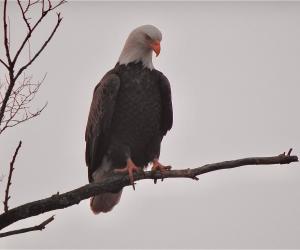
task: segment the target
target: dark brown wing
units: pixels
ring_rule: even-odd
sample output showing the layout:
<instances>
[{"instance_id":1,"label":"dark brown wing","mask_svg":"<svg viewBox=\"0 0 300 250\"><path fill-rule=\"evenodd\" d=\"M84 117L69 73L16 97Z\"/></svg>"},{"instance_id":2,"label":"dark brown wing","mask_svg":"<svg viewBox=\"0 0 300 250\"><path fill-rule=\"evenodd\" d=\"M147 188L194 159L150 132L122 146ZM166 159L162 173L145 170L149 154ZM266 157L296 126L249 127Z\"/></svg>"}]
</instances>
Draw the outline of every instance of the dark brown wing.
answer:
<instances>
[{"instance_id":1,"label":"dark brown wing","mask_svg":"<svg viewBox=\"0 0 300 250\"><path fill-rule=\"evenodd\" d=\"M85 156L88 169L88 174L90 183L92 180L92 174L100 165L105 152L108 146L110 137L110 129L112 118L114 112L114 108L120 84L120 80L118 76L110 71L103 78L100 82L95 88L91 105L85 134L86 146L86 152Z\"/></svg>"},{"instance_id":2,"label":"dark brown wing","mask_svg":"<svg viewBox=\"0 0 300 250\"><path fill-rule=\"evenodd\" d=\"M160 83L160 89L162 101L162 112L161 129L162 135L164 135L168 132L167 131L171 129L173 124L173 111L172 104L171 89L169 81L166 76L164 76L161 72Z\"/></svg>"}]
</instances>

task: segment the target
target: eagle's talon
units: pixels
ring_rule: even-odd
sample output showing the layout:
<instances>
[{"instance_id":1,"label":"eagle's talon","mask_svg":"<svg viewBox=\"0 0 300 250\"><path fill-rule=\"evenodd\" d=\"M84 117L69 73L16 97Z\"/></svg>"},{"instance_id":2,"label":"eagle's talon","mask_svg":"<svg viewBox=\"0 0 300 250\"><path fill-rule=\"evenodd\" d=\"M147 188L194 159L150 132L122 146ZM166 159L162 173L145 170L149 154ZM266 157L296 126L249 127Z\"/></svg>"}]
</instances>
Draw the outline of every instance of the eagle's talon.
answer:
<instances>
[{"instance_id":1,"label":"eagle's talon","mask_svg":"<svg viewBox=\"0 0 300 250\"><path fill-rule=\"evenodd\" d=\"M158 161L156 158L154 161L153 159L153 165L151 169L151 171L157 171L157 170L161 172L161 173L167 171L171 170L171 166L170 165L166 166L163 165L159 162Z\"/></svg>"},{"instance_id":2,"label":"eagle's talon","mask_svg":"<svg viewBox=\"0 0 300 250\"><path fill-rule=\"evenodd\" d=\"M127 161L127 165L123 168L118 169L114 169L114 172L117 173L126 173L127 171L130 180L130 184L131 184L134 190L135 190L135 186L133 174L135 172L139 172L140 170L140 168L135 165L131 159L128 159Z\"/></svg>"},{"instance_id":3,"label":"eagle's talon","mask_svg":"<svg viewBox=\"0 0 300 250\"><path fill-rule=\"evenodd\" d=\"M161 181L165 180L164 179L164 177L163 173L170 170L171 168L171 166L165 166L160 163L157 159L155 159L152 161L153 165L151 169L151 171L155 172L156 171L158 170L160 172L161 176ZM154 184L158 183L157 182L157 179L154 179Z\"/></svg>"}]
</instances>

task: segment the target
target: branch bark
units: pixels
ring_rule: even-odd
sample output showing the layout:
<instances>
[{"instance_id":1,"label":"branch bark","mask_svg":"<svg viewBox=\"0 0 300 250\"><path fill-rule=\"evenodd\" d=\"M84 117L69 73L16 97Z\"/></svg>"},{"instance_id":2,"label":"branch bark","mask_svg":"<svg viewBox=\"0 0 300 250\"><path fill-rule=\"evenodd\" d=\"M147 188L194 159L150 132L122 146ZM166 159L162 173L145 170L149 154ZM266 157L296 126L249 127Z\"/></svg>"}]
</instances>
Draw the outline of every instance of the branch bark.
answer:
<instances>
[{"instance_id":1,"label":"branch bark","mask_svg":"<svg viewBox=\"0 0 300 250\"><path fill-rule=\"evenodd\" d=\"M8 34L7 27L8 29L7 20L7 0L4 1L3 18L3 25L4 39L4 43L5 47L6 55L8 62L8 66L10 67L12 66L12 62L10 53L9 46L10 41L8 39Z\"/></svg>"},{"instance_id":2,"label":"branch bark","mask_svg":"<svg viewBox=\"0 0 300 250\"><path fill-rule=\"evenodd\" d=\"M22 144L22 141L20 141L16 149L11 162L10 165L9 174L7 182L7 184L5 192L5 198L3 203L4 205L4 211L7 212L8 210L8 201L10 198L9 193L9 189L11 184L12 174L14 169L14 165L17 155Z\"/></svg>"},{"instance_id":3,"label":"branch bark","mask_svg":"<svg viewBox=\"0 0 300 250\"><path fill-rule=\"evenodd\" d=\"M31 202L25 204L9 210L7 212L0 215L0 230L20 220L58 209L62 209L79 203L83 200L104 192L115 192L126 186L130 185L130 181L127 175L114 174L104 180L100 183L92 183L62 194L58 193L47 198ZM249 165L260 165L283 164L287 164L298 161L298 157L296 155L290 156L291 150L286 154L284 153L276 156L268 157L256 157L246 158L203 165L203 166L191 169L174 170L166 171L162 173L158 172L147 171L134 174L135 181L146 179L151 179L156 180L162 178L188 178L197 180L199 175L218 170L234 168Z\"/></svg>"},{"instance_id":4,"label":"branch bark","mask_svg":"<svg viewBox=\"0 0 300 250\"><path fill-rule=\"evenodd\" d=\"M0 238L9 236L19 234L35 231L42 231L46 226L47 225L54 220L54 216L51 216L51 217L44 221L40 224L35 226L21 229L9 231L8 232L0 233Z\"/></svg>"}]
</instances>

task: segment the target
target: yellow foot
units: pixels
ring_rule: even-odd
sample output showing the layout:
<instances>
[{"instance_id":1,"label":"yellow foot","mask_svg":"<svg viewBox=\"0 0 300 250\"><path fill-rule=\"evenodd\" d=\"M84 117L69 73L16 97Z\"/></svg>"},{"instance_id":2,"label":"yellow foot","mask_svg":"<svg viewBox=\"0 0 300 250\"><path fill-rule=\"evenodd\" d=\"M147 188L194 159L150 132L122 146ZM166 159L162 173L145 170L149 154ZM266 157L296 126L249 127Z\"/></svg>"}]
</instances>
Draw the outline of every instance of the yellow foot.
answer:
<instances>
[{"instance_id":1,"label":"yellow foot","mask_svg":"<svg viewBox=\"0 0 300 250\"><path fill-rule=\"evenodd\" d=\"M171 166L165 166L161 164L158 160L159 159L155 159L152 161L153 165L151 169L151 171L158 171L156 170L160 171L162 178L161 180L163 181L163 174L166 170L167 171L171 170ZM157 179L154 179L154 183L156 184L157 183Z\"/></svg>"},{"instance_id":2,"label":"yellow foot","mask_svg":"<svg viewBox=\"0 0 300 250\"><path fill-rule=\"evenodd\" d=\"M127 164L124 168L116 169L113 171L116 173L124 173L128 172L129 177L131 185L132 185L134 190L135 190L134 178L133 177L133 172L137 172L141 169L135 165L131 159L129 159L127 160Z\"/></svg>"}]
</instances>

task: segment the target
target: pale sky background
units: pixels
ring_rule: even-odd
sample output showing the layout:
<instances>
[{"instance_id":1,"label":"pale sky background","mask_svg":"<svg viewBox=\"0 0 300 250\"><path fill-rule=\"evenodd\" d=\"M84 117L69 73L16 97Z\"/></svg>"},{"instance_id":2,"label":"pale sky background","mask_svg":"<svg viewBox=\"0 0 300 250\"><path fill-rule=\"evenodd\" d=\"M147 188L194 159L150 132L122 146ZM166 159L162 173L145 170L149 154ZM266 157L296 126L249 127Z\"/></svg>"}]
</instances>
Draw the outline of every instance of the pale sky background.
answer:
<instances>
[{"instance_id":1,"label":"pale sky background","mask_svg":"<svg viewBox=\"0 0 300 250\"><path fill-rule=\"evenodd\" d=\"M48 101L48 106L39 118L7 131L1 138L0 144L1 158L1 173L6 175L10 160L20 138L23 142L15 167L10 203L11 207L76 188L87 183L87 172L84 159L85 144L84 134L93 88L106 72L114 66L129 32L136 27L146 23L156 25L163 33L162 49L160 57L154 59L154 65L168 77L172 86L174 110L174 125L172 130L165 138L162 146L161 161L166 164L171 164L175 169L200 166L207 163L253 156L269 156L276 155L293 147L295 154L300 154L300 121L299 116L300 98L300 3L294 2L242 2L146 2L142 3L134 2L70 2L61 8L63 22L51 43L29 71L38 80L48 71L47 77L35 102L34 109ZM160 182L155 186L151 180L138 182L136 192L130 187L125 188L119 205L110 213L96 216L91 213L87 200L76 206L22 221L4 230L36 225L55 213L55 220L45 230L1 239L0 248L11 248L300 248L300 176L299 163L280 166L253 166L215 172L203 175L198 182L180 179ZM11 38L17 40L25 29L15 17L18 13L17 5L11 4ZM49 32L51 17L47 25L43 26L32 44L33 51ZM5 182L0 183L1 200L3 199ZM3 80L3 68L1 68L1 80ZM3 59L3 45L0 53Z\"/></svg>"}]
</instances>

